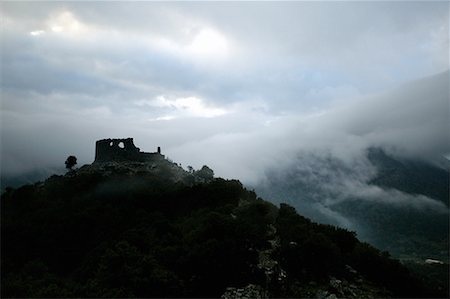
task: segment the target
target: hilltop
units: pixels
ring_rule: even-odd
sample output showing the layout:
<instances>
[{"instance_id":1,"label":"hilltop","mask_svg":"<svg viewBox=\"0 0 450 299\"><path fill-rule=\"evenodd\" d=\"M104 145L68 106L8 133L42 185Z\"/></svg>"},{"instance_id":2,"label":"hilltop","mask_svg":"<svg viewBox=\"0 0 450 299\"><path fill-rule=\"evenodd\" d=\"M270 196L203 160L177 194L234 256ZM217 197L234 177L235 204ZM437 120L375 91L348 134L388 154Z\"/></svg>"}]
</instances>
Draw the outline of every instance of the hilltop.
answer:
<instances>
[{"instance_id":1,"label":"hilltop","mask_svg":"<svg viewBox=\"0 0 450 299\"><path fill-rule=\"evenodd\" d=\"M298 214L293 207L283 203L278 207L258 197L255 192L245 189L239 181L214 178L212 170L205 166L199 171L186 171L178 165L168 160L159 151L153 155L143 155L150 158L137 161L133 158L122 159L117 157L95 162L61 176L53 176L45 181L15 189L9 188L1 196L2 268L1 297L216 297L229 298L308 297L325 298L428 297L445 296L445 290L430 290L398 261L368 244L359 241L354 233L334 226L318 224Z\"/></svg>"}]
</instances>

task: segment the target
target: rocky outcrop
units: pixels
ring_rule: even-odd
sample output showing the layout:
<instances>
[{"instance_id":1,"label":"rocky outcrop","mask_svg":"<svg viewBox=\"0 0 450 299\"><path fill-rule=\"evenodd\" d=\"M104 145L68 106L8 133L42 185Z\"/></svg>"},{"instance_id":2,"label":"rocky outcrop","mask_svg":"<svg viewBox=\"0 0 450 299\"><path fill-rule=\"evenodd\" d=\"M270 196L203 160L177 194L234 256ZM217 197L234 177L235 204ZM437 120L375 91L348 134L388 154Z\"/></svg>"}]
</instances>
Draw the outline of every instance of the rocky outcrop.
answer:
<instances>
[{"instance_id":1,"label":"rocky outcrop","mask_svg":"<svg viewBox=\"0 0 450 299\"><path fill-rule=\"evenodd\" d=\"M225 292L221 297L221 298L226 299L263 299L268 298L267 292L260 286L258 285L250 284L242 288L237 288L231 287L227 288Z\"/></svg>"},{"instance_id":2,"label":"rocky outcrop","mask_svg":"<svg viewBox=\"0 0 450 299\"><path fill-rule=\"evenodd\" d=\"M267 232L268 242L271 246L269 248L259 251L258 262L257 267L261 270L263 270L266 278L266 285L277 285L282 288L284 284L287 277L287 273L281 267L278 261L273 258L273 253L278 249L280 245L280 241L276 234L276 229L274 225L269 225Z\"/></svg>"},{"instance_id":3,"label":"rocky outcrop","mask_svg":"<svg viewBox=\"0 0 450 299\"><path fill-rule=\"evenodd\" d=\"M354 275L349 280L345 279L338 279L334 277L330 277L328 285L319 289L316 293L315 298L322 299L333 299L342 298L361 299L384 298L391 297L391 294L390 294L376 286L366 280L361 276L352 268L350 266L346 266L349 273Z\"/></svg>"},{"instance_id":4,"label":"rocky outcrop","mask_svg":"<svg viewBox=\"0 0 450 299\"><path fill-rule=\"evenodd\" d=\"M107 178L116 176L119 174L123 177L138 177L150 179L155 178L165 179L167 182L180 183L190 185L195 182L192 174L190 174L177 164L164 159L151 162L115 161L110 162L94 163L90 165L85 165L75 171L66 173L66 176L73 176L71 177L80 176L87 176L96 175L100 177Z\"/></svg>"},{"instance_id":5,"label":"rocky outcrop","mask_svg":"<svg viewBox=\"0 0 450 299\"><path fill-rule=\"evenodd\" d=\"M258 251L258 264L256 265L259 270L262 270L265 276L265 288L258 285L250 284L243 288L228 287L225 292L221 297L224 299L235 299L258 298L269 298L270 295L267 286L272 285L272 286L276 285L283 288L287 275L287 273L280 267L279 262L272 258L272 254L279 246L279 240L276 236L276 228L272 225L268 225L267 232L268 242L271 246L266 249Z\"/></svg>"}]
</instances>

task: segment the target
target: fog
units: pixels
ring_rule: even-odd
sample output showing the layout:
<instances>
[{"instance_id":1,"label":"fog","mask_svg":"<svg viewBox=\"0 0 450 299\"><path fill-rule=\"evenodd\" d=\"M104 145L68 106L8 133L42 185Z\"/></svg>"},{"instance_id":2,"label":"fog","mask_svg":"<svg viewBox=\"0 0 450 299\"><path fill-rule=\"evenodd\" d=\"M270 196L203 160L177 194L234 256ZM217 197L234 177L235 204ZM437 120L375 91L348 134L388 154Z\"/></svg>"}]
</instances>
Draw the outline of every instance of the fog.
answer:
<instances>
[{"instance_id":1,"label":"fog","mask_svg":"<svg viewBox=\"0 0 450 299\"><path fill-rule=\"evenodd\" d=\"M268 169L288 167L299 154L332 157L355 171L358 181L348 177L349 182L366 181L374 172L364 157L367 147L382 147L392 154L419 158L433 163L449 151L448 50L448 8L446 3L303 2L283 3L135 3L124 5L120 3L21 3L3 2L2 7L1 171L3 176L14 176L38 169L60 169L68 155L77 155L80 164L93 162L95 141L104 138L134 137L136 146L150 153L161 145L164 155L186 167L190 165L197 169L206 163L219 176L239 179L250 185L264 181Z\"/></svg>"}]
</instances>

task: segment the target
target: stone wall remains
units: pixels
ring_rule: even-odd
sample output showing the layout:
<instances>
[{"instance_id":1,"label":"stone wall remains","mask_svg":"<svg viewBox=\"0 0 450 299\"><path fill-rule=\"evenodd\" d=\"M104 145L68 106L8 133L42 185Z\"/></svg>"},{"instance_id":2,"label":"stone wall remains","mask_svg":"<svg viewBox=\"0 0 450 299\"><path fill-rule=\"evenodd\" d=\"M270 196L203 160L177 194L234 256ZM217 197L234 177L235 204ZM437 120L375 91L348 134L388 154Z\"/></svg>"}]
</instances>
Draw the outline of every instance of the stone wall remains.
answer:
<instances>
[{"instance_id":1,"label":"stone wall remains","mask_svg":"<svg viewBox=\"0 0 450 299\"><path fill-rule=\"evenodd\" d=\"M136 147L133 142L133 138L126 138L122 139L103 139L96 142L95 162L110 162L114 161L116 162L125 161L144 162L148 162L157 160L164 159L164 155L161 155L159 146L158 148L158 152L150 153L145 152L141 152L139 148Z\"/></svg>"}]
</instances>

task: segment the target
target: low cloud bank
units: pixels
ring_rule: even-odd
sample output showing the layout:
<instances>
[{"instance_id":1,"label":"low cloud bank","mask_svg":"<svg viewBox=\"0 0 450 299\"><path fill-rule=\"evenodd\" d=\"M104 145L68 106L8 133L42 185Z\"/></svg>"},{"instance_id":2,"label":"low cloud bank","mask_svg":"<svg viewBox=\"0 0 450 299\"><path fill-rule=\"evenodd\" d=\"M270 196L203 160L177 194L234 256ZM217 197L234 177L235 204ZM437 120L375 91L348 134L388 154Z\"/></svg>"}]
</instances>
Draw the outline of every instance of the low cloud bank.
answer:
<instances>
[{"instance_id":1,"label":"low cloud bank","mask_svg":"<svg viewBox=\"0 0 450 299\"><path fill-rule=\"evenodd\" d=\"M46 166L58 166L70 154L76 154L81 164L93 161L95 140L110 137L134 137L136 145L147 152L161 145L166 155L185 166L191 165L199 169L204 163L213 168L218 176L237 178L250 184L263 180L265 169L287 167L301 153L312 153L317 156L334 158L347 167L357 170L355 175L369 176L373 171L364 159L366 149L370 147L382 147L393 155L413 157L433 162L450 152L448 130L449 124L448 85L449 71L416 81L384 94L334 101L325 109L316 112L303 114L299 111L274 114L269 112L261 102L254 102L230 105L223 109L228 113L214 117L203 118L180 114L175 119L157 120L146 117L148 111L140 107L129 106L134 110L121 113L106 107L100 108L85 107L71 110L62 104L67 99L57 94L51 94L46 98L33 94L24 94L22 99L14 101L4 101L2 109L2 172L15 174Z\"/></svg>"},{"instance_id":2,"label":"low cloud bank","mask_svg":"<svg viewBox=\"0 0 450 299\"><path fill-rule=\"evenodd\" d=\"M341 101L335 101L325 110L310 115L280 115L267 117L267 115L248 112L224 117L215 121L224 123L222 132L216 132L204 138L196 139L171 147L168 151L172 157L185 163L192 163L198 167L202 163L209 163L218 174L228 177L238 177L244 181L250 183L263 179L264 170L270 168L283 168L293 163L293 159L300 154L313 154L321 158L331 157L346 167L354 170L353 175L369 177L374 173L365 157L367 149L371 147L381 147L394 156L414 158L431 162L439 161L446 153L450 152L448 130L449 124L448 79L450 73L446 72L410 83L386 93ZM326 170L326 165L314 165L318 172ZM185 135L196 134L190 131L187 125Z\"/></svg>"}]
</instances>

